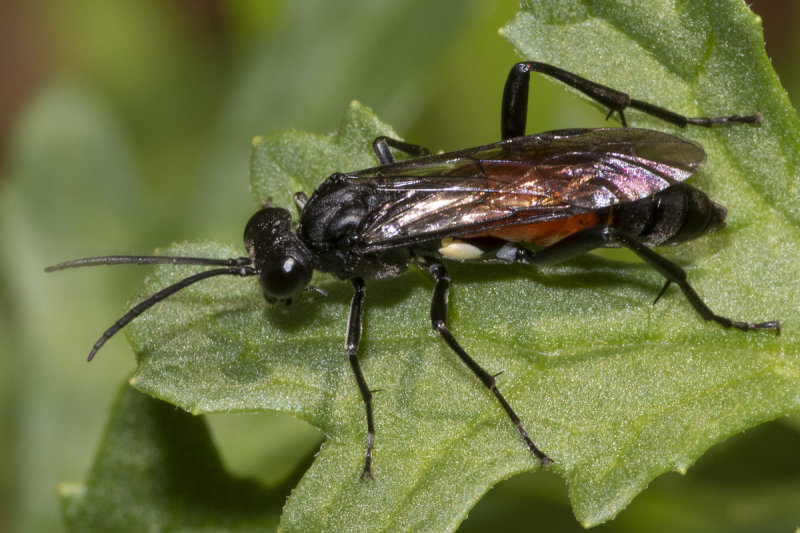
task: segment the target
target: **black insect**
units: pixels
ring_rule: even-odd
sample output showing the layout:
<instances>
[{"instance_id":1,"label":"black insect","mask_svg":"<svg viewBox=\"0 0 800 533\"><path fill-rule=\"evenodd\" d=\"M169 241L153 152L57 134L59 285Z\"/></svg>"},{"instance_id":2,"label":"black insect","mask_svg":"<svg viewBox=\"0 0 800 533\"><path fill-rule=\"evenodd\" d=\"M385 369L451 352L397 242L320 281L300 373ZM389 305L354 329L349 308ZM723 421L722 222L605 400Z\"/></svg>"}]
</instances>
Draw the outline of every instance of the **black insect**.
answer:
<instances>
[{"instance_id":1,"label":"black insect","mask_svg":"<svg viewBox=\"0 0 800 533\"><path fill-rule=\"evenodd\" d=\"M430 315L433 328L500 403L534 456L546 467L552 460L534 444L512 407L497 388L496 380L460 346L446 325L450 279L442 260L537 264L562 261L600 247L627 247L667 279L658 299L672 282L677 285L700 316L728 328L781 331L779 321L755 323L736 321L713 313L688 283L684 269L651 250L649 246L681 243L723 227L726 210L700 191L684 183L703 163L706 155L699 144L659 131L629 128L571 129L525 136L530 71L545 73L573 87L616 112L626 127L624 109L633 108L680 126L707 126L761 123L760 115L701 118L685 117L550 65L536 62L516 63L508 76L502 101L501 142L432 156L422 147L381 136L372 145L380 166L349 173L335 173L324 180L309 198L300 192L294 196L300 213L296 226L286 209L266 206L251 217L245 228L244 241L248 257L226 260L187 257L115 256L79 259L49 267L47 271L90 265L166 263L217 266L168 286L133 307L101 335L89 354L90 361L108 339L149 307L197 281L219 275L257 276L268 302L287 301L304 291L317 290L308 286L314 270L326 271L352 283L354 289L344 346L366 409L367 428L366 455L362 478L371 479L374 432L372 395L357 360L366 280L399 276L412 262L434 278ZM395 161L391 148L414 157L405 161Z\"/></svg>"}]
</instances>

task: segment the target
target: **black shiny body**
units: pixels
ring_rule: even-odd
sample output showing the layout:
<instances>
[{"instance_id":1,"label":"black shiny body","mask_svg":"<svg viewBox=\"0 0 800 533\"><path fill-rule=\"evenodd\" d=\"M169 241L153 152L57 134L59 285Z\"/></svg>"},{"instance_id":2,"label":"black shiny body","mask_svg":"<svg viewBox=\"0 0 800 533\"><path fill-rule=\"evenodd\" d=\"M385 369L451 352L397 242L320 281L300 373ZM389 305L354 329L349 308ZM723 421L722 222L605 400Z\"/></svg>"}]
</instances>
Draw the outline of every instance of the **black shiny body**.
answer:
<instances>
[{"instance_id":1,"label":"black shiny body","mask_svg":"<svg viewBox=\"0 0 800 533\"><path fill-rule=\"evenodd\" d=\"M360 239L360 231L368 220L387 206L387 194L382 194L367 185L353 184L347 175L334 174L323 182L310 197L301 214L296 234L312 255L317 269L332 273L344 279L358 277L380 279L397 276L405 270L414 255L409 246L399 246L375 252L366 251Z\"/></svg>"},{"instance_id":2,"label":"black shiny body","mask_svg":"<svg viewBox=\"0 0 800 533\"><path fill-rule=\"evenodd\" d=\"M226 260L200 258L117 256L81 259L49 267L48 271L87 265L172 263L218 266L165 288L138 304L105 331L89 353L90 360L107 339L148 308L193 283L216 275L257 276L267 301L288 301L304 291L324 292L309 285L315 270L328 272L352 283L354 290L346 331L345 350L364 403L367 421L366 455L361 477L371 479L375 429L371 393L357 358L367 280L397 277L413 263L432 277L434 284L430 311L431 325L447 345L496 398L529 449L543 467L552 461L531 439L515 411L497 388L496 375L488 372L461 347L446 324L450 280L444 260L533 265L561 261L600 247L626 247L664 276L666 283L657 298L674 282L701 318L742 330L780 330L779 321L755 323L732 320L714 313L688 283L683 269L650 249L652 245L679 244L723 227L726 211L701 191L684 183L705 161L705 152L696 143L658 131L629 128L576 129L525 135L525 125L530 71L540 72L560 80L610 108L626 126L624 110L633 108L680 126L709 126L760 123L760 115L688 118L544 63L522 62L511 68L502 100L501 142L432 156L419 146L380 136L372 145L380 165L368 169L331 175L307 198L302 192L295 195L300 217L295 225L288 210L267 205L251 217L245 228L244 243L249 256ZM395 161L393 149L411 156L407 161Z\"/></svg>"},{"instance_id":3,"label":"black shiny body","mask_svg":"<svg viewBox=\"0 0 800 533\"><path fill-rule=\"evenodd\" d=\"M726 214L725 208L713 202L702 191L681 182L651 196L630 203L622 203L611 208L616 227L620 232L636 237L643 243L649 245L674 245L686 242L723 227Z\"/></svg>"}]
</instances>

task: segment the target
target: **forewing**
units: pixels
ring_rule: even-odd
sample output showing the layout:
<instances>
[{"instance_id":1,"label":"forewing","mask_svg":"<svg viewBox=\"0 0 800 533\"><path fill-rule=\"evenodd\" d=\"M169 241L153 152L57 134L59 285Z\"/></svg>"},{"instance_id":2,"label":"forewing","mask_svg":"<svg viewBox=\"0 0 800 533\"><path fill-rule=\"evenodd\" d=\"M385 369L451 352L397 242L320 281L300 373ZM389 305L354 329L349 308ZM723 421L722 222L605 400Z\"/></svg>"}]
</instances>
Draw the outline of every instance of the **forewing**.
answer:
<instances>
[{"instance_id":1,"label":"forewing","mask_svg":"<svg viewBox=\"0 0 800 533\"><path fill-rule=\"evenodd\" d=\"M609 128L592 130L565 130L512 139L472 149L436 155L391 165L382 166L352 174L351 178L362 184L369 184L383 200L380 209L372 214L361 229L359 237L368 248L376 250L432 239L479 234L491 229L554 220L647 197L689 177L704 162L705 154L699 145L675 136L651 130Z\"/></svg>"}]
</instances>

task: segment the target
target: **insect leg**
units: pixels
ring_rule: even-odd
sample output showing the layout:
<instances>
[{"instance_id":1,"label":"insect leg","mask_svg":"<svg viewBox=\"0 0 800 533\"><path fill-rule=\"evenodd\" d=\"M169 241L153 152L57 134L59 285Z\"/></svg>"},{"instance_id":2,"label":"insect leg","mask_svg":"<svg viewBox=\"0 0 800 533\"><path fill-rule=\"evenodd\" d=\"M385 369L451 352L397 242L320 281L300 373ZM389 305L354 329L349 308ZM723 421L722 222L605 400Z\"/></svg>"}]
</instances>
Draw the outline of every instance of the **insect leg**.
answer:
<instances>
[{"instance_id":1,"label":"insect leg","mask_svg":"<svg viewBox=\"0 0 800 533\"><path fill-rule=\"evenodd\" d=\"M351 302L347 327L347 333L345 346L348 358L354 374L366 408L367 424L367 437L365 463L361 477L366 480L372 480L371 468L372 464L372 455L374 436L374 427L372 405L372 394L368 387L357 358L357 354L362 330L363 303L365 295L365 285L362 278L355 278L351 281L355 289Z\"/></svg>"},{"instance_id":2,"label":"insect leg","mask_svg":"<svg viewBox=\"0 0 800 533\"><path fill-rule=\"evenodd\" d=\"M609 116L616 112L619 116L623 126L628 126L623 110L630 108L638 110L679 126L694 125L708 127L736 123L759 124L762 119L760 114L743 116L737 115L718 117L687 117L653 104L632 98L626 93L592 81L557 67L541 62L529 61L515 64L508 75L502 101L501 124L501 135L503 139L525 135L530 72L538 72L554 78L582 92L588 97L609 108Z\"/></svg>"},{"instance_id":3,"label":"insect leg","mask_svg":"<svg viewBox=\"0 0 800 533\"><path fill-rule=\"evenodd\" d=\"M531 452L540 462L541 466L546 467L553 461L536 446L524 428L518 416L504 397L497 388L495 376L491 375L485 370L471 357L466 352L455 339L449 330L446 324L450 278L444 266L440 263L434 263L428 266L428 270L435 280L435 285L432 299L430 315L433 329L438 332L448 345L459 357L462 361L495 396L519 432Z\"/></svg>"},{"instance_id":4,"label":"insect leg","mask_svg":"<svg viewBox=\"0 0 800 533\"><path fill-rule=\"evenodd\" d=\"M516 262L531 265L549 264L562 262L608 245L603 239L597 227L592 227L575 233L547 247L534 251L512 242L506 243L497 253L497 258L507 262Z\"/></svg>"},{"instance_id":5,"label":"insect leg","mask_svg":"<svg viewBox=\"0 0 800 533\"><path fill-rule=\"evenodd\" d=\"M293 194L293 199L298 215L301 216L309 197L302 191L299 191Z\"/></svg>"},{"instance_id":6,"label":"insect leg","mask_svg":"<svg viewBox=\"0 0 800 533\"><path fill-rule=\"evenodd\" d=\"M630 249L667 279L668 284L675 283L682 291L692 306L703 319L713 321L726 328L734 328L746 331L769 329L775 330L779 335L780 331L780 321L770 321L759 323L752 323L740 321L734 321L726 317L715 314L699 296L687 281L686 273L682 268L645 246L634 238L611 229L609 237L618 243Z\"/></svg>"},{"instance_id":7,"label":"insect leg","mask_svg":"<svg viewBox=\"0 0 800 533\"><path fill-rule=\"evenodd\" d=\"M380 136L375 139L372 144L373 150L379 162L383 165L394 163L396 160L390 149L393 148L414 157L419 157L430 154L427 148L395 139L385 136Z\"/></svg>"},{"instance_id":8,"label":"insect leg","mask_svg":"<svg viewBox=\"0 0 800 533\"><path fill-rule=\"evenodd\" d=\"M652 250L633 237L608 226L598 226L583 230L541 250L534 251L518 246L515 251L514 261L527 264L542 264L559 262L600 247L619 245L627 247L667 279L667 284L659 297L670 283L676 284L682 291L694 309L703 319L713 321L724 327L749 331L754 330L771 329L780 332L780 321L770 321L759 323L735 321L714 313L700 297L688 282L686 272L680 267Z\"/></svg>"}]
</instances>

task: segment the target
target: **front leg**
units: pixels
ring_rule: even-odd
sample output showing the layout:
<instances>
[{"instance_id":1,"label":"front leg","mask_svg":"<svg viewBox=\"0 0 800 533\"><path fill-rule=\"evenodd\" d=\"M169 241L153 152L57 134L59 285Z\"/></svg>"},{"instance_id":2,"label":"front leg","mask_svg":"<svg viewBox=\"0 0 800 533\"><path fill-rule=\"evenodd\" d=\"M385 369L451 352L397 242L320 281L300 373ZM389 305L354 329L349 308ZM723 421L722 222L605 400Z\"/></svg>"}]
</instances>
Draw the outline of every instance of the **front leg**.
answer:
<instances>
[{"instance_id":1,"label":"front leg","mask_svg":"<svg viewBox=\"0 0 800 533\"><path fill-rule=\"evenodd\" d=\"M365 480L372 480L371 468L372 464L372 455L374 436L374 427L372 405L372 394L368 387L357 358L357 354L362 330L363 302L365 295L365 285L363 279L355 278L351 281L356 291L352 297L347 328L347 334L345 346L348 358L356 379L366 409L367 423L367 437L365 462L361 478Z\"/></svg>"},{"instance_id":2,"label":"front leg","mask_svg":"<svg viewBox=\"0 0 800 533\"><path fill-rule=\"evenodd\" d=\"M462 361L495 396L519 432L531 452L539 461L542 467L549 466L553 461L536 446L524 428L518 416L496 386L496 379L471 358L455 339L446 325L446 320L448 305L448 297L450 278L444 266L440 263L435 263L428 266L428 270L435 280L435 284L431 306L431 320L433 329L440 334L447 344L459 357Z\"/></svg>"}]
</instances>

